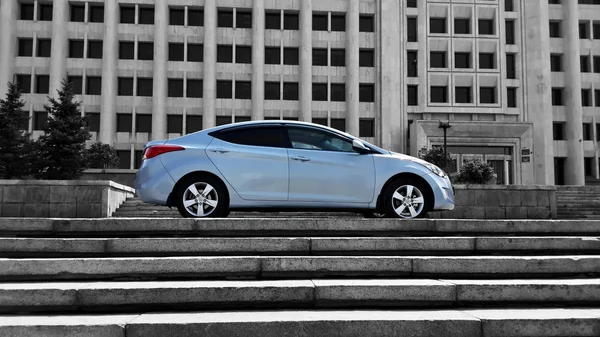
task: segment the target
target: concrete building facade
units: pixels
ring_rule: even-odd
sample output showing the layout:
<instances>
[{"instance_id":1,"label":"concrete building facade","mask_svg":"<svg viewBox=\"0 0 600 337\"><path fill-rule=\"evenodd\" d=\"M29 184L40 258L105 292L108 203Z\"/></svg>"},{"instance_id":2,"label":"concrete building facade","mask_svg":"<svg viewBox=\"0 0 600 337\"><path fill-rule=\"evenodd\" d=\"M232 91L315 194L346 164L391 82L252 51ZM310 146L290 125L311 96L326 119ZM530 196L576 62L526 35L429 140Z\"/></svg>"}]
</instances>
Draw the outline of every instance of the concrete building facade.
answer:
<instances>
[{"instance_id":1,"label":"concrete building facade","mask_svg":"<svg viewBox=\"0 0 600 337\"><path fill-rule=\"evenodd\" d=\"M139 166L142 146L149 140L170 138L221 124L248 120L287 119L315 122L344 130L386 148L414 155L445 142L439 122L450 122L446 141L458 167L467 158L478 157L493 164L500 184L582 184L600 179L600 1L596 0L289 0L0 0L0 93L6 92L6 82L15 81L21 84L31 121L23 127L38 137L47 117L42 107L65 79L72 82L84 114L90 116L93 140L115 145L124 169Z\"/></svg>"}]
</instances>

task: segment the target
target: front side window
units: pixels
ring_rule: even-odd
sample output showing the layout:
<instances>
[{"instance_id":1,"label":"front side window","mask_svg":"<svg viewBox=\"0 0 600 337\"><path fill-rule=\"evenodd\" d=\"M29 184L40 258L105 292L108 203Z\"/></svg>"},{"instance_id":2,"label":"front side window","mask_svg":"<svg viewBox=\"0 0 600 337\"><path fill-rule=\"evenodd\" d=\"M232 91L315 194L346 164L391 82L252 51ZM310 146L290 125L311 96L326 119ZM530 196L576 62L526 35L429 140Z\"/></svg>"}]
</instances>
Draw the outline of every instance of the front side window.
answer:
<instances>
[{"instance_id":1,"label":"front side window","mask_svg":"<svg viewBox=\"0 0 600 337\"><path fill-rule=\"evenodd\" d=\"M312 128L294 127L288 128L288 133L292 148L296 149L309 150L331 151L338 152L355 152L352 145L352 142L333 133Z\"/></svg>"},{"instance_id":2,"label":"front side window","mask_svg":"<svg viewBox=\"0 0 600 337\"><path fill-rule=\"evenodd\" d=\"M235 144L251 146L270 147L274 147L281 148L285 147L285 140L282 127L277 126L260 126L262 127L239 128L235 128L231 130L225 130L217 134L214 134L214 137L223 141Z\"/></svg>"}]
</instances>

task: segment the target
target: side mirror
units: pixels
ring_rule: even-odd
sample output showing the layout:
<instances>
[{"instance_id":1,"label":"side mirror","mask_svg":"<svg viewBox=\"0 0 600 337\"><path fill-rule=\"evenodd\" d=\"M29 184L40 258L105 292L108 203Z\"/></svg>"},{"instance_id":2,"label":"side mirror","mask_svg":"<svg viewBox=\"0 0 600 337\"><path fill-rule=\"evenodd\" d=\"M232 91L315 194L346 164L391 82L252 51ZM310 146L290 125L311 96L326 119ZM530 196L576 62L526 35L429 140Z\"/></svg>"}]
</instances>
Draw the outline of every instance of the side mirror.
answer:
<instances>
[{"instance_id":1,"label":"side mirror","mask_svg":"<svg viewBox=\"0 0 600 337\"><path fill-rule=\"evenodd\" d=\"M360 153L369 153L371 150L367 147L364 144L364 143L359 140L354 139L352 144L353 148L359 152Z\"/></svg>"}]
</instances>

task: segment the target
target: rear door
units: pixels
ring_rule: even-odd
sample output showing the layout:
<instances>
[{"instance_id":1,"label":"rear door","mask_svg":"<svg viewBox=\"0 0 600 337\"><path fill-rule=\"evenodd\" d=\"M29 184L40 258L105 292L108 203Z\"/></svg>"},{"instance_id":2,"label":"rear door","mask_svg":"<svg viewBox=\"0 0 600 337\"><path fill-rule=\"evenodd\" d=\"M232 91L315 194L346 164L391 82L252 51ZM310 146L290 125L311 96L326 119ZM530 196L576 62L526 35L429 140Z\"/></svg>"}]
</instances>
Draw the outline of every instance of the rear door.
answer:
<instances>
[{"instance_id":1,"label":"rear door","mask_svg":"<svg viewBox=\"0 0 600 337\"><path fill-rule=\"evenodd\" d=\"M287 149L285 147L284 129L279 125L258 126L252 125L250 126L234 127L212 134L215 138L209 145L206 150L207 155L228 182L243 199L248 200L273 201L287 201L289 181Z\"/></svg>"}]
</instances>

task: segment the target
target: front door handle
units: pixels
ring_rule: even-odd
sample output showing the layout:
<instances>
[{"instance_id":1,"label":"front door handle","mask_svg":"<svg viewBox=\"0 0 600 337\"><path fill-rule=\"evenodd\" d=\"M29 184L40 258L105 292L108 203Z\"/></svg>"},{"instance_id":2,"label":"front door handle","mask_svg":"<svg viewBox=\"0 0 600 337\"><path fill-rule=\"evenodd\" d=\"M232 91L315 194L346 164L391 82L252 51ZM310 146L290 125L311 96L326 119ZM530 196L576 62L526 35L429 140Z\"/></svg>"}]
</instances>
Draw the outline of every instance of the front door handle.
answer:
<instances>
[{"instance_id":1,"label":"front door handle","mask_svg":"<svg viewBox=\"0 0 600 337\"><path fill-rule=\"evenodd\" d=\"M222 148L215 148L213 149L209 149L210 152L222 154L227 153L230 151Z\"/></svg>"},{"instance_id":2,"label":"front door handle","mask_svg":"<svg viewBox=\"0 0 600 337\"><path fill-rule=\"evenodd\" d=\"M291 159L296 161L305 162L309 161L312 159L302 156L293 156L295 157L291 157Z\"/></svg>"}]
</instances>

